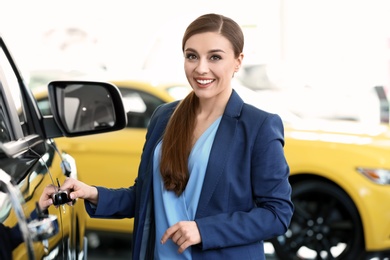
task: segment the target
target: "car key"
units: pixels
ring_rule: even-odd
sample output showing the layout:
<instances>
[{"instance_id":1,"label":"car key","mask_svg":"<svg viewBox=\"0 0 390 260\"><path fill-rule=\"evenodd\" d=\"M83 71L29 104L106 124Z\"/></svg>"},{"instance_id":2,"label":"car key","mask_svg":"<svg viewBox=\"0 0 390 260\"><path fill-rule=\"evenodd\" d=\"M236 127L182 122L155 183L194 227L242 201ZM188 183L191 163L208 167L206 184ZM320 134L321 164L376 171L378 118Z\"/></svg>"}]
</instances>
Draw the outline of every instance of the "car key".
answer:
<instances>
[{"instance_id":1,"label":"car key","mask_svg":"<svg viewBox=\"0 0 390 260\"><path fill-rule=\"evenodd\" d=\"M58 191L52 195L53 205L58 206L58 205L62 205L69 202L73 202L72 201L68 196L68 192L67 191L63 191L58 188L60 188L60 184L58 179L57 178L58 190Z\"/></svg>"}]
</instances>

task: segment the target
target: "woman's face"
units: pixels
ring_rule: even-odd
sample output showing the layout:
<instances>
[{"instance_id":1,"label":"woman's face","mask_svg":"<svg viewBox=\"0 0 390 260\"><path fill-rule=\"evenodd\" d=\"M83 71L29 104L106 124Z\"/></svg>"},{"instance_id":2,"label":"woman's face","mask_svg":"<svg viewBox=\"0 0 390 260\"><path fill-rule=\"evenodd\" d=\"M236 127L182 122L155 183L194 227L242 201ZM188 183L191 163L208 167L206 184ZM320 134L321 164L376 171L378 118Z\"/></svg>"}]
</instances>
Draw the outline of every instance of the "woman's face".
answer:
<instances>
[{"instance_id":1,"label":"woman's face","mask_svg":"<svg viewBox=\"0 0 390 260\"><path fill-rule=\"evenodd\" d=\"M206 99L217 98L220 96L230 95L231 91L231 80L234 73L238 71L243 57L243 53L237 58L235 58L233 48L230 42L223 36L214 32L207 32L191 36L186 42L184 48L184 55L185 59L184 66L186 76L196 95L201 99Z\"/></svg>"}]
</instances>

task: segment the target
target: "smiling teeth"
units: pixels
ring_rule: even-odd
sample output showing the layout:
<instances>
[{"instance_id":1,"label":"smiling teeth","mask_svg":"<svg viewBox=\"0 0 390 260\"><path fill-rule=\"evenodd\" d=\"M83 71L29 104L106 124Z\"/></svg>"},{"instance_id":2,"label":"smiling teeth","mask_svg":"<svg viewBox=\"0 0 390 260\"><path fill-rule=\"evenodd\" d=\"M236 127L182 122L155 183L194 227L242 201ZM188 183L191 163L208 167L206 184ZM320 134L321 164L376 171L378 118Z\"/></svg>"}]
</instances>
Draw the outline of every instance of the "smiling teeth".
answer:
<instances>
[{"instance_id":1,"label":"smiling teeth","mask_svg":"<svg viewBox=\"0 0 390 260\"><path fill-rule=\"evenodd\" d=\"M208 84L212 82L214 80L197 80L198 83L203 84Z\"/></svg>"}]
</instances>

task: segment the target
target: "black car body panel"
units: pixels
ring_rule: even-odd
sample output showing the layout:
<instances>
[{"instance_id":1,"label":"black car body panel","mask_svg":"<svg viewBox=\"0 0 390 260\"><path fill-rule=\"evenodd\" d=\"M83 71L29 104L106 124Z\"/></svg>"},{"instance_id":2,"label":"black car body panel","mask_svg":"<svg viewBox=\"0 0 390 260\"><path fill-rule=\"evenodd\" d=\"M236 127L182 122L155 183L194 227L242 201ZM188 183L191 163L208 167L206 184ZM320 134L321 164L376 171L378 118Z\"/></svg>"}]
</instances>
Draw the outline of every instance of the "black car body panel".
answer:
<instances>
[{"instance_id":1,"label":"black car body panel","mask_svg":"<svg viewBox=\"0 0 390 260\"><path fill-rule=\"evenodd\" d=\"M86 213L82 203L75 201L73 206L64 204L57 207L51 206L47 212L41 212L37 203L46 186L61 183L69 176L77 179L77 170L76 163L71 156L58 148L52 138L62 136L77 136L114 131L122 128L127 124L120 92L114 85L102 82L77 82L77 89L104 89L109 95L98 94L87 97L74 95L71 98L83 106L103 99L110 108L111 120L109 124L94 126L94 120L102 120L81 115L77 109L82 107L69 107L69 97L58 95L51 101L51 106L55 108L52 116L42 116L30 89L26 86L23 79L2 38L0 36L0 229L1 259L86 259L87 240L85 236L85 223ZM53 83L50 90L53 95L60 93L72 93L76 83L63 81L59 83ZM83 123L92 127L81 130L65 131L63 125L78 121L80 116L84 116ZM90 104L90 113L96 117L97 113Z\"/></svg>"}]
</instances>

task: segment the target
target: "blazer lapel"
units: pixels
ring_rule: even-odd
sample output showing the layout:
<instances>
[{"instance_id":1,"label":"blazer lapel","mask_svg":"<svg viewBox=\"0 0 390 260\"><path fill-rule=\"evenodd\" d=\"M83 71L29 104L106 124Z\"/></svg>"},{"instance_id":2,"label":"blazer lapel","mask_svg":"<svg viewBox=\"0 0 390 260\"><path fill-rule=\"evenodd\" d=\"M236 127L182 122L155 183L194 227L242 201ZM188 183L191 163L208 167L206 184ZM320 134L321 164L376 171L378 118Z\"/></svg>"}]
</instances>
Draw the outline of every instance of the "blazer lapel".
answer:
<instances>
[{"instance_id":1,"label":"blazer lapel","mask_svg":"<svg viewBox=\"0 0 390 260\"><path fill-rule=\"evenodd\" d=\"M231 146L230 142L235 139L236 128L238 121L238 116L240 115L243 104L242 100L233 89L232 95L227 105L216 134L210 154L202 189L198 205L196 216L199 217L207 213L208 204L223 173L228 159L231 152Z\"/></svg>"}]
</instances>

